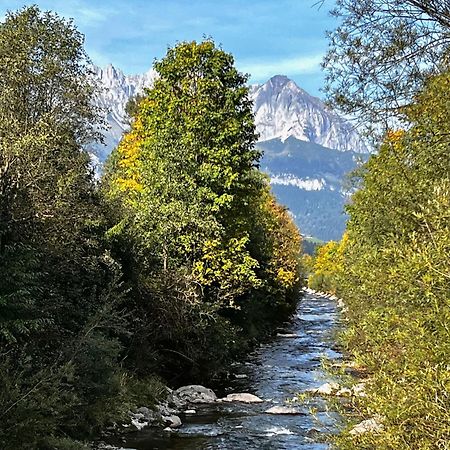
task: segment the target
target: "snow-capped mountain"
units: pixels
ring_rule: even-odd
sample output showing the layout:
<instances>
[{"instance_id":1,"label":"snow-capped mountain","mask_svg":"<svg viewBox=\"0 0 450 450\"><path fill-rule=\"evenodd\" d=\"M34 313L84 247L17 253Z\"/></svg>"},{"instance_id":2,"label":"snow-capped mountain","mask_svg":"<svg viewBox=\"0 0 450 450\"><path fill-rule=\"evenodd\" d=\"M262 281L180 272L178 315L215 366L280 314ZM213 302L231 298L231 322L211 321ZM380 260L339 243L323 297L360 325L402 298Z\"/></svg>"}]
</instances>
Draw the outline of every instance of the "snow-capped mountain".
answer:
<instances>
[{"instance_id":1,"label":"snow-capped mountain","mask_svg":"<svg viewBox=\"0 0 450 450\"><path fill-rule=\"evenodd\" d=\"M320 99L312 96L297 86L295 82L284 76L278 74L262 85L253 85L250 92L254 105L255 123L260 136L260 142L276 138L280 138L283 142L289 137L294 137L300 140L315 143L333 149L344 151L353 151L367 154L369 150L351 124L329 110Z\"/></svg>"},{"instance_id":2,"label":"snow-capped mountain","mask_svg":"<svg viewBox=\"0 0 450 450\"><path fill-rule=\"evenodd\" d=\"M321 100L310 95L285 76L277 75L263 84L250 86L250 95L254 104L255 122L260 138L258 146L265 152L260 167L270 175L273 190L282 203L290 209L301 231L324 240L339 239L345 227L345 218L343 206L347 198L342 186L345 173L355 168L358 159L367 160L369 150L357 133L348 122L329 110ZM97 104L105 110L106 118L110 128L105 134L105 145L92 149L99 161L104 161L130 126L125 107L129 99L144 91L144 87L151 87L156 77L155 71L151 70L144 74L129 76L110 65L103 69L93 66L93 74L101 89Z\"/></svg>"}]
</instances>

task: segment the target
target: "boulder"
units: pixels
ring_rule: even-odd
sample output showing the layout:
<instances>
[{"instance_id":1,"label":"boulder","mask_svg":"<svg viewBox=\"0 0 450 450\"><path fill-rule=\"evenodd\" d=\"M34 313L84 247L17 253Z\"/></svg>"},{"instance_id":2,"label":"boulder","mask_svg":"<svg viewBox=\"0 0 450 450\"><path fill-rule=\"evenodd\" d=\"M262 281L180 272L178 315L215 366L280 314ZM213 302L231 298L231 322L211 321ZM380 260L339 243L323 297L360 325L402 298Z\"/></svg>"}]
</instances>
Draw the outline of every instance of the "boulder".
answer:
<instances>
[{"instance_id":1,"label":"boulder","mask_svg":"<svg viewBox=\"0 0 450 450\"><path fill-rule=\"evenodd\" d=\"M166 401L157 405L157 413L158 413L160 417L165 416L176 415L178 412L185 405L180 403L179 401L180 404L174 407L170 406L168 402ZM174 402L171 402L172 405L174 405Z\"/></svg>"},{"instance_id":2,"label":"boulder","mask_svg":"<svg viewBox=\"0 0 450 450\"><path fill-rule=\"evenodd\" d=\"M255 395L248 393L236 393L234 394L230 394L223 398L218 401L225 402L232 402L251 403L261 403L265 401Z\"/></svg>"},{"instance_id":3,"label":"boulder","mask_svg":"<svg viewBox=\"0 0 450 450\"><path fill-rule=\"evenodd\" d=\"M326 383L322 385L318 388L311 391L318 395L325 395L327 396L332 395L340 389L340 386L336 383Z\"/></svg>"},{"instance_id":4,"label":"boulder","mask_svg":"<svg viewBox=\"0 0 450 450\"><path fill-rule=\"evenodd\" d=\"M137 414L141 414L145 417L148 417L151 413L150 409L146 407L138 407L136 411Z\"/></svg>"},{"instance_id":5,"label":"boulder","mask_svg":"<svg viewBox=\"0 0 450 450\"><path fill-rule=\"evenodd\" d=\"M192 403L214 403L217 399L216 393L210 389L200 385L190 385L181 387L172 393L171 398L171 402L175 404L176 407L181 407L187 404Z\"/></svg>"},{"instance_id":6,"label":"boulder","mask_svg":"<svg viewBox=\"0 0 450 450\"><path fill-rule=\"evenodd\" d=\"M164 423L167 426L171 428L177 428L181 426L182 424L181 420L178 416L174 415L169 416L163 417Z\"/></svg>"},{"instance_id":7,"label":"boulder","mask_svg":"<svg viewBox=\"0 0 450 450\"><path fill-rule=\"evenodd\" d=\"M265 413L269 414L284 415L299 415L304 413L298 409L293 407L283 406L274 406L265 411Z\"/></svg>"},{"instance_id":8,"label":"boulder","mask_svg":"<svg viewBox=\"0 0 450 450\"><path fill-rule=\"evenodd\" d=\"M349 433L352 435L360 435L366 433L375 433L380 432L382 431L384 427L383 426L378 419L374 418L372 418L363 421L351 429Z\"/></svg>"}]
</instances>

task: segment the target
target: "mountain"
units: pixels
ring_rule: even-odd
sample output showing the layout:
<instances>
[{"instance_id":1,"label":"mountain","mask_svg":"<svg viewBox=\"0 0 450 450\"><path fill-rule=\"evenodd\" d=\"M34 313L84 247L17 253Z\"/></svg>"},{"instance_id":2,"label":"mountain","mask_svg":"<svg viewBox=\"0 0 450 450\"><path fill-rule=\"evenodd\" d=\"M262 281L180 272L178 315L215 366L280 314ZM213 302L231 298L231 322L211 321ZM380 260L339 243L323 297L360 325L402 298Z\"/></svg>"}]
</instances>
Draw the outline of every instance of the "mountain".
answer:
<instances>
[{"instance_id":1,"label":"mountain","mask_svg":"<svg viewBox=\"0 0 450 450\"><path fill-rule=\"evenodd\" d=\"M297 86L295 82L284 76L278 74L262 85L251 85L250 95L254 103L255 123L260 136L260 142L278 138L283 142L289 137L294 137L300 140L311 142L333 149L344 151L353 151L363 153L370 152L359 135L349 123L329 110L319 98L312 96Z\"/></svg>"},{"instance_id":2,"label":"mountain","mask_svg":"<svg viewBox=\"0 0 450 450\"><path fill-rule=\"evenodd\" d=\"M129 121L125 108L129 99L144 91L144 88L151 86L156 76L156 72L152 69L143 74L127 76L120 70L111 65L109 65L104 68L100 68L96 66L92 66L93 77L100 87L100 93L95 104L105 110L105 118L109 127L108 131L104 133L106 145L97 145L92 149L94 153L101 162L105 160L111 151L116 147L120 140L124 131L128 130L129 126Z\"/></svg>"},{"instance_id":3,"label":"mountain","mask_svg":"<svg viewBox=\"0 0 450 450\"><path fill-rule=\"evenodd\" d=\"M346 217L343 212L343 206L348 197L343 186L346 173L354 169L360 161L368 160L369 149L349 123L328 109L321 100L310 95L285 76L277 75L263 84L250 86L250 96L254 104L255 122L260 138L257 146L265 152L260 167L269 174L273 191L282 203L290 209L302 233L324 240L339 239L345 227ZM110 65L103 69L93 66L94 77L102 89L96 104L105 110L105 117L110 127L105 134L105 146L97 146L91 150L102 163L120 140L122 135L129 127L129 121L125 109L127 101L137 94L142 93L145 87L151 87L157 74L152 70L140 75L129 76Z\"/></svg>"}]
</instances>

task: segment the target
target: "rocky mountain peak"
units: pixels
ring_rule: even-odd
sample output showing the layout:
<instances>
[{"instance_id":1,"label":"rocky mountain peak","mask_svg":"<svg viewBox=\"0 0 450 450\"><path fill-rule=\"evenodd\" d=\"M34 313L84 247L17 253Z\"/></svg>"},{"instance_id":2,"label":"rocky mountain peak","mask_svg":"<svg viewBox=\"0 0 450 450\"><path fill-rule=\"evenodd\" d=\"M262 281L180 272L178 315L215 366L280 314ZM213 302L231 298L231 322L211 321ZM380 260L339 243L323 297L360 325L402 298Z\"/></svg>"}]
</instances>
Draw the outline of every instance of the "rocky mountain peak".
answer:
<instances>
[{"instance_id":1,"label":"rocky mountain peak","mask_svg":"<svg viewBox=\"0 0 450 450\"><path fill-rule=\"evenodd\" d=\"M369 151L362 139L349 123L328 109L320 99L312 96L298 86L294 81L283 75L276 75L263 84L250 86L250 95L254 103L255 121L257 129L260 134L260 142L276 138L280 139L284 142L289 137L294 137L301 140L318 144L326 147L343 151L354 151L364 153Z\"/></svg>"},{"instance_id":2,"label":"rocky mountain peak","mask_svg":"<svg viewBox=\"0 0 450 450\"><path fill-rule=\"evenodd\" d=\"M254 103L255 123L261 142L277 138L284 142L287 138L291 137L342 151L354 151L367 154L368 149L357 133L350 124L328 109L320 99L312 96L298 86L295 82L284 75L275 75L263 84L250 86L250 96ZM147 87L151 87L157 75L152 68L146 73L135 75L126 75L119 69L110 64L104 68L93 67L94 76L103 89L96 103L108 112L106 118L110 126L110 130L106 136L107 146L96 150L99 158L103 160L107 155L118 143L124 131L128 129L128 121L126 115L125 106L130 98L142 92Z\"/></svg>"}]
</instances>

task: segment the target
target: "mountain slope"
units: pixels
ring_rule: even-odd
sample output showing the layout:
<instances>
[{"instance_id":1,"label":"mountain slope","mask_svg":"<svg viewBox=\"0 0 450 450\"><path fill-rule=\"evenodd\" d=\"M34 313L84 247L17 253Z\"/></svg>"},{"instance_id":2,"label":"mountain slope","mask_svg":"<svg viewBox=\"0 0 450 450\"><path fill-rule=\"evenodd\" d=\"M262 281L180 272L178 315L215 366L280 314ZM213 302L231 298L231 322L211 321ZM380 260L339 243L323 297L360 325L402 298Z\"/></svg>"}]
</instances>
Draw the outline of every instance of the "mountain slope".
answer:
<instances>
[{"instance_id":1,"label":"mountain slope","mask_svg":"<svg viewBox=\"0 0 450 450\"><path fill-rule=\"evenodd\" d=\"M367 160L368 155L349 151L345 152L326 148L317 144L299 140L294 137L290 137L283 142L279 139L274 139L258 143L258 147L265 151L261 164L261 169L269 174L273 191L281 203L288 206L298 226L303 234L313 236L325 241L340 239L345 228L346 216L344 212L344 205L349 198L346 186L346 174L352 171L360 163Z\"/></svg>"},{"instance_id":2,"label":"mountain slope","mask_svg":"<svg viewBox=\"0 0 450 450\"><path fill-rule=\"evenodd\" d=\"M365 153L369 151L359 135L348 122L330 111L321 100L310 95L305 91L297 86L295 82L285 76L277 75L264 84L251 86L250 94L254 104L255 122L261 141L278 138L284 141L291 136L303 141L313 142L332 149Z\"/></svg>"}]
</instances>

